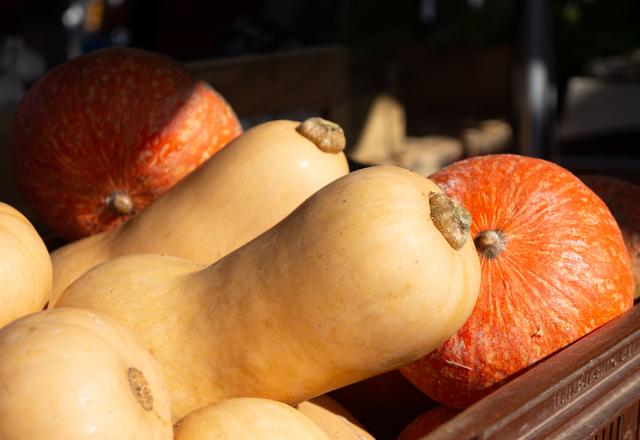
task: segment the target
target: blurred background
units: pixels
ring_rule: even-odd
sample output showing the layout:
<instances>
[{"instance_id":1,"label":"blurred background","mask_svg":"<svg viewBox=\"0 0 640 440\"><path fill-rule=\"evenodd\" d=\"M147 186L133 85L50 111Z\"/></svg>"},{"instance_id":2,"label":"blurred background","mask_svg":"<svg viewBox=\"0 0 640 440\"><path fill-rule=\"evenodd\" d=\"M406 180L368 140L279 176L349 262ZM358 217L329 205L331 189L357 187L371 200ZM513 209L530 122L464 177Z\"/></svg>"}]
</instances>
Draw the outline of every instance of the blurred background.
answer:
<instances>
[{"instance_id":1,"label":"blurred background","mask_svg":"<svg viewBox=\"0 0 640 440\"><path fill-rule=\"evenodd\" d=\"M233 106L247 128L266 119L321 114L340 123L347 130L348 153L354 165L392 163L427 174L455 160L479 154L511 152L551 159L577 173L598 172L637 181L640 162L640 50L640 3L636 0L521 0L396 0L388 3L359 0L317 0L311 3L289 0L180 1L160 0L2 0L0 15L0 153L0 187L9 188L6 153L11 115L25 90L46 71L69 58L106 46L133 46L164 53L182 62L194 74L210 82Z\"/></svg>"}]
</instances>

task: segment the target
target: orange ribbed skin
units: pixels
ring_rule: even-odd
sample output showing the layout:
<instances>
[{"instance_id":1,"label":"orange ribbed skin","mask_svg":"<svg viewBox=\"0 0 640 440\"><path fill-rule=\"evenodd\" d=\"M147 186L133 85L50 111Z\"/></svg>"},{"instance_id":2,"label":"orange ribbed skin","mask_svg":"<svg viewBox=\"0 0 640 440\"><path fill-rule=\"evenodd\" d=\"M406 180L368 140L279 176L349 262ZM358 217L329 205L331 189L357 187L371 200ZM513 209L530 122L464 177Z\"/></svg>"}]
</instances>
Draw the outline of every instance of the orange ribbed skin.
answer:
<instances>
[{"instance_id":1,"label":"orange ribbed skin","mask_svg":"<svg viewBox=\"0 0 640 440\"><path fill-rule=\"evenodd\" d=\"M95 51L68 61L54 68L32 86L18 107L11 133L12 165L17 184L34 211L45 224L63 238L70 240L111 229L137 213L243 131L232 109L222 97L204 82L195 80L175 61L162 55L133 48L110 48ZM128 214L118 213L108 205L109 198L116 194L124 194L130 199L132 208Z\"/></svg>"},{"instance_id":2,"label":"orange ribbed skin","mask_svg":"<svg viewBox=\"0 0 640 440\"><path fill-rule=\"evenodd\" d=\"M426 394L448 406L462 408L479 399L523 369L583 336L629 309L633 303L633 276L620 229L604 202L575 176L559 166L543 160L515 155L492 155L463 160L439 171L430 177L450 196L466 207L473 217L471 234L475 239L481 231L500 231L505 238L504 249L492 259L478 248L482 277L479 297L473 313L461 329L434 352L400 371Z\"/></svg>"}]
</instances>

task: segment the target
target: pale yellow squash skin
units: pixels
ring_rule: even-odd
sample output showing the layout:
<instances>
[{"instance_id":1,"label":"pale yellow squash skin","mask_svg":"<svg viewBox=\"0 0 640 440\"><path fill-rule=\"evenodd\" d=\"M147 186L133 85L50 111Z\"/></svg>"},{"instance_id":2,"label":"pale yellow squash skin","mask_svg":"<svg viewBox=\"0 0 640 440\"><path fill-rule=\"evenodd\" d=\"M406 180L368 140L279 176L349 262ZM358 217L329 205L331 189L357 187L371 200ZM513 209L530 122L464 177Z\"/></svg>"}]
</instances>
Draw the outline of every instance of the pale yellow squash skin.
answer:
<instances>
[{"instance_id":1,"label":"pale yellow squash skin","mask_svg":"<svg viewBox=\"0 0 640 440\"><path fill-rule=\"evenodd\" d=\"M35 229L25 216L9 205L0 202L0 328L19 317L41 310L47 302L52 288L52 264L45 244Z\"/></svg>"},{"instance_id":2,"label":"pale yellow squash skin","mask_svg":"<svg viewBox=\"0 0 640 440\"><path fill-rule=\"evenodd\" d=\"M308 417L286 404L268 399L245 397L224 400L197 410L188 414L176 424L174 431L174 440L212 440L216 439L255 440L330 440L326 433Z\"/></svg>"},{"instance_id":3,"label":"pale yellow squash skin","mask_svg":"<svg viewBox=\"0 0 640 440\"><path fill-rule=\"evenodd\" d=\"M149 206L141 213L116 229L71 243L53 252L54 286L50 303L54 304L62 291L75 279L94 265L115 257L135 253L157 253L180 257L209 265L249 241L278 222L316 191L328 183L348 173L348 164L343 152L325 152L295 130L301 123L287 120L278 120L260 124L242 134Z\"/></svg>"},{"instance_id":4,"label":"pale yellow squash skin","mask_svg":"<svg viewBox=\"0 0 640 440\"><path fill-rule=\"evenodd\" d=\"M375 167L358 170L324 187L273 228L209 267L181 259L157 255L124 256L98 266L75 281L64 293L58 304L99 310L132 328L163 366L172 395L172 410L175 418L210 403L227 398L249 396L268 398L294 405L337 388L405 365L438 347L464 323L476 303L480 279L479 261L471 238L458 250L454 250L430 219L430 192L442 193L434 183L415 173L396 167Z\"/></svg>"},{"instance_id":5,"label":"pale yellow squash skin","mask_svg":"<svg viewBox=\"0 0 640 440\"><path fill-rule=\"evenodd\" d=\"M172 438L169 396L157 363L129 330L106 316L90 311L68 308L58 308L29 315L15 321L0 331L0 439L8 440L167 440ZM138 385L144 392L136 395L132 387Z\"/></svg>"},{"instance_id":6,"label":"pale yellow squash skin","mask_svg":"<svg viewBox=\"0 0 640 440\"><path fill-rule=\"evenodd\" d=\"M331 440L376 440L361 425L348 410L339 403L327 395L322 395L299 404L296 408L312 420L326 432Z\"/></svg>"}]
</instances>

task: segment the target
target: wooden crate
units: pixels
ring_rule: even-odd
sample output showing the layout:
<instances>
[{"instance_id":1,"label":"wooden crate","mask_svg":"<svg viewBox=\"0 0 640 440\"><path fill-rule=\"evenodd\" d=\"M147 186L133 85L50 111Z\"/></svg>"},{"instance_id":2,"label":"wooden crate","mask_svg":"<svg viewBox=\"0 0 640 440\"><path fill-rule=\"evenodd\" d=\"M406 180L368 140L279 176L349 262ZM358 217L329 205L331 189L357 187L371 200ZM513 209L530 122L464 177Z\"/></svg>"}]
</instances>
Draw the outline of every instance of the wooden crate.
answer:
<instances>
[{"instance_id":1,"label":"wooden crate","mask_svg":"<svg viewBox=\"0 0 640 440\"><path fill-rule=\"evenodd\" d=\"M422 439L424 440L549 439L635 440L639 438L640 364L640 303L626 313L543 361L509 383L467 409Z\"/></svg>"},{"instance_id":2,"label":"wooden crate","mask_svg":"<svg viewBox=\"0 0 640 440\"><path fill-rule=\"evenodd\" d=\"M232 105L240 118L262 115L273 115L299 110L312 111L333 119L340 119L340 107L347 100L348 82L348 64L347 51L340 47L319 47L279 53L187 62L183 65L195 76L208 82L222 94Z\"/></svg>"}]
</instances>

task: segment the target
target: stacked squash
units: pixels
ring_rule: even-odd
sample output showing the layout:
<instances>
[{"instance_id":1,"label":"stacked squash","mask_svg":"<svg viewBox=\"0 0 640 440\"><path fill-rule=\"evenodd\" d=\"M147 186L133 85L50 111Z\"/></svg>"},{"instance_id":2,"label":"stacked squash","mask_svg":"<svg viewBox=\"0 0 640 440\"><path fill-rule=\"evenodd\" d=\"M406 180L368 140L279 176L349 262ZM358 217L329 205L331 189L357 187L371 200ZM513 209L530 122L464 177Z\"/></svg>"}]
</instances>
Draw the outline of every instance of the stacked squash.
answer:
<instances>
[{"instance_id":1,"label":"stacked squash","mask_svg":"<svg viewBox=\"0 0 640 440\"><path fill-rule=\"evenodd\" d=\"M478 260L472 241L464 239L469 232L459 206L454 204L428 179L401 168L383 167L360 170L336 180L314 194L278 224L230 254L208 266L170 256L154 255L127 255L96 266L69 286L58 301L57 306L91 309L112 316L132 329L161 363L172 394L172 410L176 418L214 401L241 396L263 397L295 404L326 392L403 365L435 349L464 323L474 306L480 280ZM458 238L455 247L448 242Z\"/></svg>"},{"instance_id":2,"label":"stacked squash","mask_svg":"<svg viewBox=\"0 0 640 440\"><path fill-rule=\"evenodd\" d=\"M392 167L370 168L347 174L342 147L322 146L341 132L335 125L319 119L300 124L287 121L268 122L245 133L134 219L107 234L119 234L135 221L187 216L195 201L206 199L205 186L225 187L232 163L238 174L246 176L261 171L249 161L231 161L251 148L265 156L271 153L281 157L284 164L307 162L295 183L288 181L296 176L263 171L258 186L238 188L238 195L257 202L244 205L243 215L255 222L232 221L219 212L207 235L194 238L189 248L205 255L215 245L236 249L216 261L219 249L209 254L210 265L163 254L122 255L98 265L70 284L55 303L56 308L24 318L28 328L31 321L46 320L49 330L65 336L63 315L90 309L96 326L103 328L107 316L125 326L129 333L119 328L121 344L131 348L130 336L144 345L136 349L153 357L169 390L172 421L179 423L186 439L195 420L206 419L209 426L214 413L254 402L234 401L242 396L297 405L331 390L401 366L435 349L464 323L475 303L479 282L479 266L473 243L468 236L470 218L464 209L444 195L434 183L410 171ZM124 360L117 376L120 384L133 373L130 395L143 402L130 410L153 411L151 402L163 397L163 385L149 385L143 370L135 362ZM54 252L54 267L68 261L56 257L77 248L93 255L100 253L90 247L105 244L90 237ZM265 186L285 191L284 202L266 196L275 207L268 213L258 201ZM192 214L188 223L207 229L201 224L211 219L204 212ZM155 246L189 246L185 241L168 238L154 242ZM39 361L52 381L56 378L50 368L60 368L60 363ZM61 341L55 346L84 350L71 334L69 342ZM276 223L258 235L256 221ZM305 201L304 187L322 187ZM16 341L14 326L7 326L7 340ZM210 411L200 409L215 403L230 401ZM300 205L289 214L287 205L296 201ZM210 169L222 171L200 181ZM85 369L100 360L88 357ZM229 225L218 234L221 218ZM283 156L278 147L297 152ZM164 438L166 431L159 428L155 438ZM36 345L43 339L36 334L32 337ZM90 340L98 331L89 331L86 336ZM166 413L154 420L166 422ZM332 181L339 170L345 175ZM99 428L97 421L84 423Z\"/></svg>"},{"instance_id":3,"label":"stacked squash","mask_svg":"<svg viewBox=\"0 0 640 440\"><path fill-rule=\"evenodd\" d=\"M560 275L570 280L567 302L591 324L561 335L558 329L540 326L546 346L560 347L629 308L633 297L631 270L620 232L605 205L570 173L546 162L510 155L488 157L482 162L463 162L431 179L398 167L380 166L349 172L344 151L346 141L340 126L318 117L302 121L275 120L260 124L239 135L135 216L109 230L76 240L49 254L29 221L10 207L0 205L0 294L6 307L0 313L0 432L2 439L160 439L193 440L212 438L368 439L372 437L347 410L326 393L398 369L436 399L449 393L454 400L481 395L494 384L487 380L479 387L475 375L450 373L460 357L471 364L482 344L469 345L478 323L494 322L498 313L505 320L492 328L496 339L515 332L503 310L486 309L487 295L499 295L494 266L509 267L499 257L512 262L525 250L518 242L524 234L514 219L542 223L544 230L524 243L537 245L549 255L561 255ZM550 241L543 231L558 230L557 217L577 226L585 217L589 226L561 243ZM529 308L556 307L558 321L577 317L563 314L563 304L547 305L545 288L538 286ZM544 175L549 170L563 178L544 180L539 188L529 184L530 175ZM510 291L510 309L518 309L523 291ZM600 243L588 260L582 253L590 239ZM506 179L493 185L484 165ZM506 187L523 206L498 196ZM585 294L597 276L602 281L592 296ZM487 362L472 365L482 374L493 367ZM540 267L556 264L550 258L538 258Z\"/></svg>"},{"instance_id":4,"label":"stacked squash","mask_svg":"<svg viewBox=\"0 0 640 440\"><path fill-rule=\"evenodd\" d=\"M314 117L304 125L293 121L279 120L267 122L257 126L237 138L134 218L117 228L76 241L53 252L54 283L51 304L55 304L62 291L78 276L97 264L119 256L134 253L160 253L179 257L209 265L274 225L304 200L326 184L348 173L347 161L343 151L345 144L344 136L335 124Z\"/></svg>"}]
</instances>

